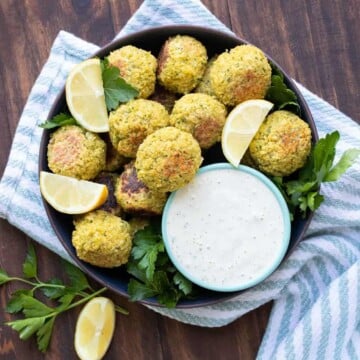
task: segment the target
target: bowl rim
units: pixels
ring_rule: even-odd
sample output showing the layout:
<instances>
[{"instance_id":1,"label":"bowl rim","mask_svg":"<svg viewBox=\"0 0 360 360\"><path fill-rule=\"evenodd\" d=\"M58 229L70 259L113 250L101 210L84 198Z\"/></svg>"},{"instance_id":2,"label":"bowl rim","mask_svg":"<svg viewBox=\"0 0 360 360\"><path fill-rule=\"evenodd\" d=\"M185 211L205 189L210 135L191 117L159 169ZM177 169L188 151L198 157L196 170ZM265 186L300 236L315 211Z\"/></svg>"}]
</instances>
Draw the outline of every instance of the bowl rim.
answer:
<instances>
[{"instance_id":1,"label":"bowl rim","mask_svg":"<svg viewBox=\"0 0 360 360\"><path fill-rule=\"evenodd\" d=\"M185 33L195 37L198 32L205 36L225 37L234 42L234 46L244 44L253 44L248 41L232 33L203 26L179 24L180 25L165 25L150 27L144 29L115 39L106 44L89 57L90 58L107 56L113 50L126 45L131 44L131 42L149 34L157 32L172 33L166 36L172 36L178 33ZM76 265L88 276L117 294L129 298L127 291L123 291L109 283L108 281L87 270L85 265L73 252L71 248L68 244L62 237L51 215L52 210L49 205L41 195L47 217L58 239ZM269 61L276 66L283 75L288 86L295 92L302 110L305 114L311 129L313 143L319 139L317 129L308 105L295 82L274 59L261 49L264 53ZM200 302L192 301L179 302L175 307L179 309L187 309L213 305L235 298L244 290L240 291L231 293L222 293L221 298L209 298ZM309 211L306 221L299 234L296 241L291 248L286 254L282 261L285 261L303 238L312 220L314 213ZM48 137L51 130L44 129L42 135L39 150L39 160L38 173L43 170L42 165L46 156L44 149L46 148ZM65 83L55 98L47 116L47 120L50 119L60 111L59 103L65 94ZM136 301L139 303L149 306L164 308L165 307L156 300L152 298Z\"/></svg>"},{"instance_id":2,"label":"bowl rim","mask_svg":"<svg viewBox=\"0 0 360 360\"><path fill-rule=\"evenodd\" d=\"M190 273L178 260L169 241L169 235L167 226L167 222L170 209L174 202L176 196L183 188L171 193L166 203L163 211L161 225L163 241L168 254L175 267L187 278L193 283L206 289L221 292L233 292L248 289L257 285L268 277L277 269L285 255L290 242L291 224L289 210L285 200L280 191L276 186L269 178L259 171L243 164L235 167L227 163L214 163L200 168L194 179L195 180L202 174L217 171L230 170L247 174L256 179L270 191L276 200L280 207L284 229L280 248L276 252L270 264L266 267L253 279L245 281L240 281L237 285L233 285L229 287L223 287L209 283L207 283L196 277L196 275Z\"/></svg>"}]
</instances>

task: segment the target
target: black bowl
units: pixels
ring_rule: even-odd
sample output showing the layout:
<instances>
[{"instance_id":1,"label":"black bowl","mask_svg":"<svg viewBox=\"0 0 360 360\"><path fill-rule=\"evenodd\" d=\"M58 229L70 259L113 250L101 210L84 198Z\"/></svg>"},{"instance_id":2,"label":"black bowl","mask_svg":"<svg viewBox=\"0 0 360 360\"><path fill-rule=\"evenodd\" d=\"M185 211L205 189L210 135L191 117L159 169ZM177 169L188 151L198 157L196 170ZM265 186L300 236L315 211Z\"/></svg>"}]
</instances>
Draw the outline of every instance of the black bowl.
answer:
<instances>
[{"instance_id":1,"label":"black bowl","mask_svg":"<svg viewBox=\"0 0 360 360\"><path fill-rule=\"evenodd\" d=\"M102 58L106 56L112 51L122 46L130 44L151 51L156 57L162 45L169 36L180 34L193 36L203 43L207 49L209 58L216 53L220 53L235 46L248 43L246 41L232 35L212 29L200 27L176 25L177 26L166 26L147 29L121 38L105 46L93 55ZM85 273L105 286L117 293L127 297L127 284L130 277L123 268L106 269L93 266L80 260L77 256L71 241L73 226L71 216L59 213L44 201L44 205L50 222L57 236L69 254ZM208 305L223 301L238 295L241 292L225 293L205 291L195 300L183 300L178 303L177 308L188 308ZM301 116L310 126L312 133L313 141L318 140L318 134L312 116L302 95L292 80L273 59L268 56L269 60L283 73L286 85L296 93L301 110ZM306 219L297 219L292 223L290 244L286 254L286 258L290 255L301 240L311 221L313 213L309 213ZM49 171L47 160L47 146L49 139L50 131L44 130L40 147L39 170ZM63 89L52 106L48 118L49 119L60 112L66 110L65 88ZM214 146L207 154L208 162L226 162L222 155L221 148ZM154 297L139 302L149 305L161 306Z\"/></svg>"}]
</instances>

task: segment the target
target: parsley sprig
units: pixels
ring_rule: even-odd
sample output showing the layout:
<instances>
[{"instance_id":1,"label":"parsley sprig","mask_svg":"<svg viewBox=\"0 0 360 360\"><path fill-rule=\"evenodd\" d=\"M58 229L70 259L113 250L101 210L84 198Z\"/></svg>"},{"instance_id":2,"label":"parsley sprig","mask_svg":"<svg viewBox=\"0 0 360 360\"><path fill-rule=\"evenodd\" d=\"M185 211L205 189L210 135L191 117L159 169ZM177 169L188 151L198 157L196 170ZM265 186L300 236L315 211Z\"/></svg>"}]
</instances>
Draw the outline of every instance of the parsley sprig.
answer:
<instances>
[{"instance_id":1,"label":"parsley sprig","mask_svg":"<svg viewBox=\"0 0 360 360\"><path fill-rule=\"evenodd\" d=\"M272 69L271 84L266 94L265 98L274 104L274 110L279 110L286 109L300 115L300 106L297 99L295 92L290 89L285 83L283 74L272 64Z\"/></svg>"},{"instance_id":2,"label":"parsley sprig","mask_svg":"<svg viewBox=\"0 0 360 360\"><path fill-rule=\"evenodd\" d=\"M45 129L52 129L58 127L60 127L66 125L73 125L77 124L76 120L70 115L65 113L61 113L39 125L39 127L41 127Z\"/></svg>"},{"instance_id":3,"label":"parsley sprig","mask_svg":"<svg viewBox=\"0 0 360 360\"><path fill-rule=\"evenodd\" d=\"M318 208L324 200L324 196L319 191L320 184L324 183L337 181L354 163L360 155L360 149L351 148L344 152L338 162L334 166L334 161L336 153L336 145L340 138L339 131L334 131L318 141L313 147L310 155L304 167L299 172L297 179L293 180L287 180L281 177L274 177L273 180L280 189L288 204L290 212L293 214L298 211L305 217L308 211L314 211Z\"/></svg>"},{"instance_id":4,"label":"parsley sprig","mask_svg":"<svg viewBox=\"0 0 360 360\"><path fill-rule=\"evenodd\" d=\"M191 297L196 291L192 283L176 270L172 264L165 250L162 238L160 224L154 221L144 229L136 232L130 259L127 268L128 273L135 277L130 279L128 286L128 291L131 301L136 301L151 297L156 297L159 302L169 308L173 308L181 298Z\"/></svg>"},{"instance_id":5,"label":"parsley sprig","mask_svg":"<svg viewBox=\"0 0 360 360\"><path fill-rule=\"evenodd\" d=\"M111 65L106 58L101 61L102 77L105 96L105 100L108 111L114 110L118 107L120 103L124 103L130 101L138 95L138 90L133 87L124 80L120 75L120 70L116 67Z\"/></svg>"},{"instance_id":6,"label":"parsley sprig","mask_svg":"<svg viewBox=\"0 0 360 360\"><path fill-rule=\"evenodd\" d=\"M60 279L54 278L44 282L38 278L37 260L34 246L30 245L23 267L23 277L13 277L7 274L4 270L0 268L0 285L15 281L28 285L28 288L15 291L12 295L6 307L7 312L13 314L22 312L24 318L5 323L19 333L20 339L27 340L32 336L36 336L39 351L45 352L49 345L55 321L58 315L82 304L99 295L107 290L105 287L95 291L89 284L84 274L76 267L65 261L65 270L68 276L69 280L68 284L63 283ZM50 300L45 303L35 297L38 290ZM117 306L115 310L123 314L128 314L127 310Z\"/></svg>"}]
</instances>

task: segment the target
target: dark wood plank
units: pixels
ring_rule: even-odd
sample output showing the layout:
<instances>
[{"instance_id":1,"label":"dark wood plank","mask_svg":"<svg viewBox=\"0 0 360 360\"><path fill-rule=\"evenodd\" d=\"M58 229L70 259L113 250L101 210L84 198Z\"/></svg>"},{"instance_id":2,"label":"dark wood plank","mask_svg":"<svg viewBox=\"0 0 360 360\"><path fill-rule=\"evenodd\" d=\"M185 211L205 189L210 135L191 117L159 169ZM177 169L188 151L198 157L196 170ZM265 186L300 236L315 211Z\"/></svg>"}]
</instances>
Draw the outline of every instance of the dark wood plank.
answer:
<instances>
[{"instance_id":1,"label":"dark wood plank","mask_svg":"<svg viewBox=\"0 0 360 360\"><path fill-rule=\"evenodd\" d=\"M275 59L290 75L358 121L360 121L360 109L357 103L360 79L360 49L355 46L360 27L358 20L358 0L348 0L345 7L342 0L334 0L330 6L327 0L311 1L294 0L290 2L285 0L233 1L203 0L206 6L238 35L259 46ZM4 170L17 123L33 83L47 58L51 45L59 30L63 29L94 43L103 45L109 42L141 4L142 0L84 0L78 1L0 0L0 107L1 121L0 142L0 175ZM189 326L161 316L140 305L130 303L109 291L106 295L130 310L129 317L118 315L114 340L107 355L106 359L254 359L265 330L271 308L271 303L247 314L228 326L218 329L211 329ZM5 359L77 359L73 347L73 333L79 308L59 317L56 324L50 349L44 356L39 353L33 340L24 342L8 326L0 325L0 358ZM0 219L0 266L15 275L21 275L21 267L30 239L5 221ZM37 244L36 249L39 260L40 275L45 279L65 276L59 257ZM10 295L17 287L11 284L0 288L0 305L3 309ZM0 310L0 323L15 318Z\"/></svg>"}]
</instances>

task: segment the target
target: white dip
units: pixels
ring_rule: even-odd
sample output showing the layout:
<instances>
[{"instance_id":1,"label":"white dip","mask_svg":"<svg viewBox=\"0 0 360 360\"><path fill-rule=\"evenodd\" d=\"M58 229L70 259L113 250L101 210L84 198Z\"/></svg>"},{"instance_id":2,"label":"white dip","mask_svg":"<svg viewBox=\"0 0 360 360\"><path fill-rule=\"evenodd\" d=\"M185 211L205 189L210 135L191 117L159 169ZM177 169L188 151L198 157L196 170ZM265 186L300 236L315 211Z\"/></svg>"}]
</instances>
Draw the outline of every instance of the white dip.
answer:
<instances>
[{"instance_id":1,"label":"white dip","mask_svg":"<svg viewBox=\"0 0 360 360\"><path fill-rule=\"evenodd\" d=\"M247 285L262 275L281 260L279 257L284 248L284 222L280 205L273 192L256 177L247 173L233 169L220 169L199 173L191 183L174 193L172 201L168 205L166 225L167 240L167 249L174 263L183 274L199 285L210 289L230 291L247 287L252 285Z\"/></svg>"}]
</instances>

